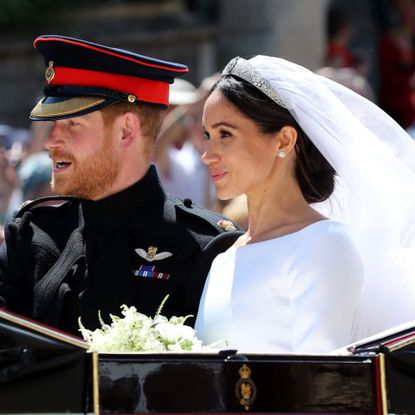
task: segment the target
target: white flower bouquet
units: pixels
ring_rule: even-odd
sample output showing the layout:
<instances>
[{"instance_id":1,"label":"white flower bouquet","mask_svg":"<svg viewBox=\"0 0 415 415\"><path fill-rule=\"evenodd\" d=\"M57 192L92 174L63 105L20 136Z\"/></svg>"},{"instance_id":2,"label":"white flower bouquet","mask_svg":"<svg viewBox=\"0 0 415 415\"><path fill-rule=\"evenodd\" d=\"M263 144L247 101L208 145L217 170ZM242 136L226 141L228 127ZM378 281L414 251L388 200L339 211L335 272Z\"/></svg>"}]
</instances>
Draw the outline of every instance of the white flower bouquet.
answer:
<instances>
[{"instance_id":1,"label":"white flower bouquet","mask_svg":"<svg viewBox=\"0 0 415 415\"><path fill-rule=\"evenodd\" d=\"M138 312L135 307L121 306L122 317L111 315L112 324L105 324L100 316L101 328L92 331L85 328L79 319L80 330L83 337L89 345L91 351L102 352L167 352L191 352L214 351L211 347L202 346L202 341L197 338L195 332L191 327L184 325L186 319L191 316L181 317L174 316L169 319L160 314L168 295L163 301L156 314L153 318Z\"/></svg>"}]
</instances>

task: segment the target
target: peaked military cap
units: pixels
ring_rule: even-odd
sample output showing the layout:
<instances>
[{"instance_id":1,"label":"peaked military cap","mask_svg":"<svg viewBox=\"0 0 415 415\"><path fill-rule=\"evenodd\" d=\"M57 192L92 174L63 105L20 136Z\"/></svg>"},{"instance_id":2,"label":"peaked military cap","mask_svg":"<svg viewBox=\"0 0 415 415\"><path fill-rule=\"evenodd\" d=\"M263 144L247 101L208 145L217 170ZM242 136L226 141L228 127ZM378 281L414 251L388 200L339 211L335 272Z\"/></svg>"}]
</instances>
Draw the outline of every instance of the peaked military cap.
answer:
<instances>
[{"instance_id":1,"label":"peaked military cap","mask_svg":"<svg viewBox=\"0 0 415 415\"><path fill-rule=\"evenodd\" d=\"M68 37L52 35L44 35L35 39L34 46L43 57L46 65L45 77L44 96L33 109L30 115L31 120L55 120L83 115L102 108L112 103L119 101L137 102L167 107L169 102L169 84L173 83L175 77L183 75L188 72L187 66L180 64L152 58L120 49L108 47L83 40Z\"/></svg>"}]
</instances>

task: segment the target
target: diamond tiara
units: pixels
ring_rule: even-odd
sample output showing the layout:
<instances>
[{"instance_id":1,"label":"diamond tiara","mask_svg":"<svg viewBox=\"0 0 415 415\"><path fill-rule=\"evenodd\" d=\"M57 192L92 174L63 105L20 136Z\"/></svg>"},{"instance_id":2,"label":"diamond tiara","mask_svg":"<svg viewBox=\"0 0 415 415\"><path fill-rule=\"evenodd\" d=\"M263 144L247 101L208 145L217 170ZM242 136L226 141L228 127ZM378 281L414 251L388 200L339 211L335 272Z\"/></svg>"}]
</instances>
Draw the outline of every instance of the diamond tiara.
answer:
<instances>
[{"instance_id":1,"label":"diamond tiara","mask_svg":"<svg viewBox=\"0 0 415 415\"><path fill-rule=\"evenodd\" d=\"M222 72L222 75L234 75L239 77L248 82L254 86L262 92L272 100L283 108L287 108L282 99L276 92L272 87L270 83L260 75L258 71L246 60L239 57L235 57L228 63Z\"/></svg>"}]
</instances>

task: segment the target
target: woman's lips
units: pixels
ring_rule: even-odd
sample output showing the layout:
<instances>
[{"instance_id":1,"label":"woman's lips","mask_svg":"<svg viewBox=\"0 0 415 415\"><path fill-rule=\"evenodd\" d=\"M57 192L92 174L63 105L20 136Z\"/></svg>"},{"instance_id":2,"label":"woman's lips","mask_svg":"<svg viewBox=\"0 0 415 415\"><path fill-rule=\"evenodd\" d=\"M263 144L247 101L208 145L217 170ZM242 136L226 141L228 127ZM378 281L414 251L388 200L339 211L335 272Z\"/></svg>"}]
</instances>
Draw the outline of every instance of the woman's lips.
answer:
<instances>
[{"instance_id":1,"label":"woman's lips","mask_svg":"<svg viewBox=\"0 0 415 415\"><path fill-rule=\"evenodd\" d=\"M224 177L227 173L228 172L218 171L211 171L210 173L212 181L214 182L218 181Z\"/></svg>"}]
</instances>

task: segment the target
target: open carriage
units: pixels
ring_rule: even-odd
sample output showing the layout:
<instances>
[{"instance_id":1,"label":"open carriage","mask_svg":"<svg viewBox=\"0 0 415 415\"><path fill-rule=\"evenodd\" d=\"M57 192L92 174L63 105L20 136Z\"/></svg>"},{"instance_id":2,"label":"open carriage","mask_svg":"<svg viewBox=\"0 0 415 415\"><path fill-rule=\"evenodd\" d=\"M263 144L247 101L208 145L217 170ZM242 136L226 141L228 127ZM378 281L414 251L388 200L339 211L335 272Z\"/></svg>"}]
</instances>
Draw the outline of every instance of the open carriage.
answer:
<instances>
[{"instance_id":1,"label":"open carriage","mask_svg":"<svg viewBox=\"0 0 415 415\"><path fill-rule=\"evenodd\" d=\"M415 414L415 326L408 325L374 340L357 344L344 355L276 355L240 354L233 350L226 350L213 354L186 353L182 354L167 353L155 354L148 353L106 354L90 353L82 340L7 312L0 310L0 413L81 413L112 414L167 413L183 414L188 413L318 413L379 414L394 413Z\"/></svg>"}]
</instances>

